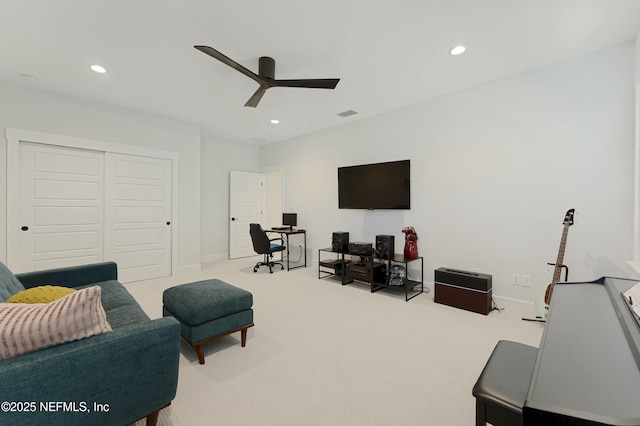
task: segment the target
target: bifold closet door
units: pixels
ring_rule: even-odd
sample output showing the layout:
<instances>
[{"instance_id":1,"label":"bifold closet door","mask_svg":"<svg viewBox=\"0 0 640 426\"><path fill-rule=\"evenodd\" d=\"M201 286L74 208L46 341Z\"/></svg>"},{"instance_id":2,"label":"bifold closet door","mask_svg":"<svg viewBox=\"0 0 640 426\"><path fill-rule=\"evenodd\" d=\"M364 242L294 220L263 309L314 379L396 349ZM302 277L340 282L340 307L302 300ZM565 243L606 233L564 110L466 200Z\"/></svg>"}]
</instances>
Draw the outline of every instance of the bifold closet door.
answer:
<instances>
[{"instance_id":1,"label":"bifold closet door","mask_svg":"<svg viewBox=\"0 0 640 426\"><path fill-rule=\"evenodd\" d=\"M119 281L127 282L155 278L171 275L172 255L171 250L172 220L171 213L172 169L171 160L111 153L105 153L105 258L115 260L118 265Z\"/></svg>"},{"instance_id":2,"label":"bifold closet door","mask_svg":"<svg viewBox=\"0 0 640 426\"><path fill-rule=\"evenodd\" d=\"M13 222L9 231L14 233L14 247L8 247L10 268L17 273L103 261L104 255L103 232L104 224L104 152L93 151L22 142L19 146L18 175L19 202L17 219L18 223Z\"/></svg>"}]
</instances>

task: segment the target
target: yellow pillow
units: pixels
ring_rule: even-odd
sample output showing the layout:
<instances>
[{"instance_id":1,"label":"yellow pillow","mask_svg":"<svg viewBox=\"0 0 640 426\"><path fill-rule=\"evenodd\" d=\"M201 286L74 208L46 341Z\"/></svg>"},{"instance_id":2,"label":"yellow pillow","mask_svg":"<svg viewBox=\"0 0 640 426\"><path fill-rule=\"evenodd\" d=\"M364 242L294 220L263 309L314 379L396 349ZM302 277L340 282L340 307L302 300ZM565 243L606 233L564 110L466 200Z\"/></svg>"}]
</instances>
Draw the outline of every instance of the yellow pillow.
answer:
<instances>
[{"instance_id":1,"label":"yellow pillow","mask_svg":"<svg viewBox=\"0 0 640 426\"><path fill-rule=\"evenodd\" d=\"M72 293L76 291L74 289L65 287L46 285L43 286L26 289L15 294L6 301L8 303L26 303L30 304L37 303L49 303Z\"/></svg>"}]
</instances>

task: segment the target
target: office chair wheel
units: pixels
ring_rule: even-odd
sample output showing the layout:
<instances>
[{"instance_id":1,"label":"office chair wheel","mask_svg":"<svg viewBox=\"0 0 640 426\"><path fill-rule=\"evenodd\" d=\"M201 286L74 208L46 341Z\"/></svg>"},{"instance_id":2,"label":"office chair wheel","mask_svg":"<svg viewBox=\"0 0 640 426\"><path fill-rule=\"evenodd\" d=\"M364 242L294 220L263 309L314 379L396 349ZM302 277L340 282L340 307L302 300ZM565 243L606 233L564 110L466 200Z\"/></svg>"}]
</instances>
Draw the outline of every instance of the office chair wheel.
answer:
<instances>
[{"instance_id":1,"label":"office chair wheel","mask_svg":"<svg viewBox=\"0 0 640 426\"><path fill-rule=\"evenodd\" d=\"M257 270L254 266L253 272L256 273L257 271Z\"/></svg>"}]
</instances>

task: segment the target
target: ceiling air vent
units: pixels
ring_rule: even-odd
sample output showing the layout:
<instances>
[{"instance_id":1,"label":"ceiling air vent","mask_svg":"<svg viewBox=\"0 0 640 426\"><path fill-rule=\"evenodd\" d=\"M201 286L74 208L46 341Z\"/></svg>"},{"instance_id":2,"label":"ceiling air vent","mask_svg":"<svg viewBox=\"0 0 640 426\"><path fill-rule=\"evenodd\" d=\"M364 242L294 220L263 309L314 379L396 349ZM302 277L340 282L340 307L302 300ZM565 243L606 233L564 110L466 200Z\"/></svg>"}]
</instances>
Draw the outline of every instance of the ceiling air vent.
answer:
<instances>
[{"instance_id":1,"label":"ceiling air vent","mask_svg":"<svg viewBox=\"0 0 640 426\"><path fill-rule=\"evenodd\" d=\"M343 118L345 118L354 115L358 114L359 113L353 110L348 110L337 114L339 116Z\"/></svg>"},{"instance_id":2,"label":"ceiling air vent","mask_svg":"<svg viewBox=\"0 0 640 426\"><path fill-rule=\"evenodd\" d=\"M257 137L252 137L254 138L249 139L249 142L255 144L264 144L268 142L268 140L266 139L261 138Z\"/></svg>"}]
</instances>

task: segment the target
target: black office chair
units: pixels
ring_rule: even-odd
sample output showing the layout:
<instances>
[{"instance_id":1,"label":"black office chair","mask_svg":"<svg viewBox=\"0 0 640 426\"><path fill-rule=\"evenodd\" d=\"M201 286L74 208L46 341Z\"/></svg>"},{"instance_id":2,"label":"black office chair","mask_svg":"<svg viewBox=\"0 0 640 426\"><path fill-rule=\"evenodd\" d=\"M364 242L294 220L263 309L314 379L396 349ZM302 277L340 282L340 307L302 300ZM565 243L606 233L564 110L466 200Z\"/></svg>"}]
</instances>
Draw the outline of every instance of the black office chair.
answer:
<instances>
[{"instance_id":1,"label":"black office chair","mask_svg":"<svg viewBox=\"0 0 640 426\"><path fill-rule=\"evenodd\" d=\"M255 253L264 255L264 262L258 262L254 267L253 271L256 272L260 266L265 265L269 267L270 273L273 273L272 267L277 264L281 266L281 269L285 269L281 262L274 262L271 258L273 257L273 253L285 250L286 247L283 244L283 238L278 238L270 239L266 232L261 228L260 224L254 223L250 223L250 233ZM282 244L275 244L271 241L280 241Z\"/></svg>"}]
</instances>

